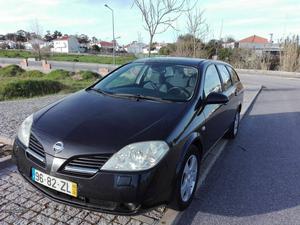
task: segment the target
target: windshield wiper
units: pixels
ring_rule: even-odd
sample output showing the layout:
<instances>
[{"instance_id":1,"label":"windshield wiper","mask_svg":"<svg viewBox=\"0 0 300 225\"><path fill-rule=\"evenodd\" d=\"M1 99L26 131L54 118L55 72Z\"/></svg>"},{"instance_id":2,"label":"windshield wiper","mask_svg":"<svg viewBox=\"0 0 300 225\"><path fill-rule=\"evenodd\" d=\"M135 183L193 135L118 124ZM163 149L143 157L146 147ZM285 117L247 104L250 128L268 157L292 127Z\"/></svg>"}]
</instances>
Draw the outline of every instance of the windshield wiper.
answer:
<instances>
[{"instance_id":1,"label":"windshield wiper","mask_svg":"<svg viewBox=\"0 0 300 225\"><path fill-rule=\"evenodd\" d=\"M112 93L109 93L100 89L92 87L90 88L88 88L88 90L92 90L96 92L100 93L104 95L108 95Z\"/></svg>"},{"instance_id":2,"label":"windshield wiper","mask_svg":"<svg viewBox=\"0 0 300 225\"><path fill-rule=\"evenodd\" d=\"M148 100L149 100L161 102L172 102L172 101L165 99L157 97L150 96L146 96L138 94L137 95L133 94L119 93L115 93L112 95L117 96L131 98L133 98L139 100L143 100L141 99Z\"/></svg>"}]
</instances>

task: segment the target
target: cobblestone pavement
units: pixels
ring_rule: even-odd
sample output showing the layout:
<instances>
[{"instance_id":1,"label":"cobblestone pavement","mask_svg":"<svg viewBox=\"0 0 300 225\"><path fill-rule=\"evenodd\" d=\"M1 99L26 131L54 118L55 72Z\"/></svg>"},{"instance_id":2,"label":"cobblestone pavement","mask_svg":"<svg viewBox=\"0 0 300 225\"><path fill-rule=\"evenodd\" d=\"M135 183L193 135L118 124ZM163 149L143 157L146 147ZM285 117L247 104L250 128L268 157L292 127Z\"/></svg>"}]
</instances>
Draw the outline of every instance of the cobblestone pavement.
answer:
<instances>
[{"instance_id":1,"label":"cobblestone pavement","mask_svg":"<svg viewBox=\"0 0 300 225\"><path fill-rule=\"evenodd\" d=\"M77 208L54 202L36 190L21 177L16 170L16 166L10 166L7 168L0 170L0 225L13 224L23 225L28 224L37 224L50 225L54 224L59 225L59 224L86 225L92 224L111 225L118 225L122 224L131 225L153 225L158 223L160 218L162 217L165 211L165 207L160 207L145 214L136 216L117 216L104 213L94 212Z\"/></svg>"},{"instance_id":2,"label":"cobblestone pavement","mask_svg":"<svg viewBox=\"0 0 300 225\"><path fill-rule=\"evenodd\" d=\"M0 102L0 135L9 138L14 138L16 134L17 129L23 120L32 113L37 111L43 107L56 101L66 96L67 95L50 95L48 96L31 98L29 99L24 99L8 101L4 101Z\"/></svg>"}]
</instances>

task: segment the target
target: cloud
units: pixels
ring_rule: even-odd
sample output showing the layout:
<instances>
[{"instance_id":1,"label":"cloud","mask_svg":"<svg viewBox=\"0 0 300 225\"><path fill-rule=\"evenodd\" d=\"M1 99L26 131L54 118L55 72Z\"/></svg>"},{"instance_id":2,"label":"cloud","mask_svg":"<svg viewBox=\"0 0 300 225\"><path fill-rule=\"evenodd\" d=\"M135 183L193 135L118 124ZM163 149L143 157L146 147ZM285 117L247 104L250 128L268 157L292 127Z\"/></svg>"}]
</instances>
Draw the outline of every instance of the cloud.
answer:
<instances>
[{"instance_id":1,"label":"cloud","mask_svg":"<svg viewBox=\"0 0 300 225\"><path fill-rule=\"evenodd\" d=\"M34 20L38 20L44 31L48 30L52 31L57 29L64 33L74 34L75 33L85 33L91 36L96 36L103 39L111 39L111 14L104 6L105 3L109 4L115 10L115 20L116 36L121 36L120 42L129 42L137 39L137 33L140 31L146 43L148 40L148 34L143 28L143 22L140 14L136 7L132 7L132 0L51 0L0 0L0 33L13 32L19 29L30 29L30 25ZM222 36L234 35L237 38L241 38L255 34L267 37L269 33L273 33L279 37L285 34L296 33L300 33L299 27L300 19L299 15L300 9L300 0L200 0L197 5L202 9L205 9L204 16L210 27L209 38L215 37L219 38L219 34L221 29L221 21L223 21L223 29ZM156 41L174 41L178 34L184 34L186 32L186 20L182 17L176 22L176 26L180 31L176 32L171 29L166 32L155 37Z\"/></svg>"}]
</instances>

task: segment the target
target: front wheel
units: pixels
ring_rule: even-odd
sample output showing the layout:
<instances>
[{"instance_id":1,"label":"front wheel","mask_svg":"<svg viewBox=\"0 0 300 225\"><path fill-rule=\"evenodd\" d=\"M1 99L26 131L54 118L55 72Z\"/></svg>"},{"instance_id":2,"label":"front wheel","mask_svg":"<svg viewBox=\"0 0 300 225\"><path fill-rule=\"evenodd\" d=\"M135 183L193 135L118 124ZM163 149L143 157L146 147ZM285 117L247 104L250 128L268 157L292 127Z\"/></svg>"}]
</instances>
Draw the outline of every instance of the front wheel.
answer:
<instances>
[{"instance_id":1,"label":"front wheel","mask_svg":"<svg viewBox=\"0 0 300 225\"><path fill-rule=\"evenodd\" d=\"M186 209L190 204L193 198L197 185L199 174L200 159L198 150L195 146L191 146L185 157L184 162L180 171L177 181L177 185L175 193L175 206L174 204L175 209L180 210L180 211Z\"/></svg>"}]
</instances>

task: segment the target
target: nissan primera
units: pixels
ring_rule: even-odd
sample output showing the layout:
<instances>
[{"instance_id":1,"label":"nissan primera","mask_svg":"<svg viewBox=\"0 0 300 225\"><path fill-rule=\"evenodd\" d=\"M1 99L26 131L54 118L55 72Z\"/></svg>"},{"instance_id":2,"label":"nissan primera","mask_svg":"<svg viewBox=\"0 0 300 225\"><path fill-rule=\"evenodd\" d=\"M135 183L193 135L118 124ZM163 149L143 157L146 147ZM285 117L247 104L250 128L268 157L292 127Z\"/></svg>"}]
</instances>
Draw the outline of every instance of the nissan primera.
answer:
<instances>
[{"instance_id":1,"label":"nissan primera","mask_svg":"<svg viewBox=\"0 0 300 225\"><path fill-rule=\"evenodd\" d=\"M98 211L122 214L132 214L139 213L159 205L168 204L182 211L191 203L197 184L201 161L219 139L224 136L233 138L237 135L243 98L243 87L235 70L228 64L217 61L183 58L152 58L138 60L122 66L91 86L50 105L31 115L21 124L14 145L14 155L20 174L37 189L57 201Z\"/></svg>"}]
</instances>

